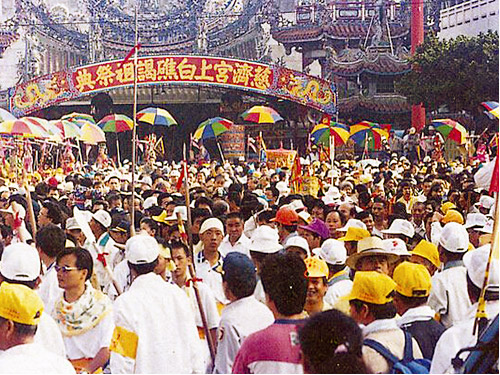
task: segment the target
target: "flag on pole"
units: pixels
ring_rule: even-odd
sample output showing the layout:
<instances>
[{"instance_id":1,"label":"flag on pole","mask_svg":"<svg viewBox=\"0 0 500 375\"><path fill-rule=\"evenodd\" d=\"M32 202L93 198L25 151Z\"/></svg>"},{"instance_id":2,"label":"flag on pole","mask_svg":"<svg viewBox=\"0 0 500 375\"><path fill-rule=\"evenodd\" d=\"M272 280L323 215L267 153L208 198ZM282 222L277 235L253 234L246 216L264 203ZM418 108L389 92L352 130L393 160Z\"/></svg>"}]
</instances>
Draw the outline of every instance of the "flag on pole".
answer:
<instances>
[{"instance_id":1,"label":"flag on pole","mask_svg":"<svg viewBox=\"0 0 500 375\"><path fill-rule=\"evenodd\" d=\"M302 173L299 154L297 153L294 160L291 172L292 193L297 194L301 192L302 190Z\"/></svg>"},{"instance_id":2,"label":"flag on pole","mask_svg":"<svg viewBox=\"0 0 500 375\"><path fill-rule=\"evenodd\" d=\"M260 155L259 158L260 162L266 162L267 160L267 148L265 144L264 140L262 136L262 133L260 133L259 138L260 151Z\"/></svg>"},{"instance_id":3,"label":"flag on pole","mask_svg":"<svg viewBox=\"0 0 500 375\"><path fill-rule=\"evenodd\" d=\"M176 190L179 192L183 184L184 181L185 171L184 165L181 170L180 175L176 184ZM186 163L186 161L183 161L183 163Z\"/></svg>"},{"instance_id":4,"label":"flag on pole","mask_svg":"<svg viewBox=\"0 0 500 375\"><path fill-rule=\"evenodd\" d=\"M120 68L132 57L136 50L138 51L141 47L141 44L139 43L133 47L132 48L121 63L120 64L118 68Z\"/></svg>"},{"instance_id":5,"label":"flag on pole","mask_svg":"<svg viewBox=\"0 0 500 375\"><path fill-rule=\"evenodd\" d=\"M497 150L497 155L492 175L489 189L489 193L490 195L494 193L495 191L498 195L499 189L499 159L498 152Z\"/></svg>"}]
</instances>

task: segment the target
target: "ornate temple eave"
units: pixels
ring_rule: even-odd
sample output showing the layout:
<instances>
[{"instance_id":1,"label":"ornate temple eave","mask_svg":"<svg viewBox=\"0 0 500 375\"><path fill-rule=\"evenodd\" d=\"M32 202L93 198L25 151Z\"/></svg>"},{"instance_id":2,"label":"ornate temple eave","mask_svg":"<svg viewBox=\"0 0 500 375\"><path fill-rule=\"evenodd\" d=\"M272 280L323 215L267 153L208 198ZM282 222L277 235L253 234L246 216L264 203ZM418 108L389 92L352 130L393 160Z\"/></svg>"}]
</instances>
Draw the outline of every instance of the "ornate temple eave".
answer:
<instances>
[{"instance_id":1,"label":"ornate temple eave","mask_svg":"<svg viewBox=\"0 0 500 375\"><path fill-rule=\"evenodd\" d=\"M366 111L381 114L406 114L411 111L411 107L406 98L398 95L376 95L371 97L359 96L353 96L348 98L340 99L338 102L338 106L339 112L344 114L349 113L358 113L361 111Z\"/></svg>"},{"instance_id":2,"label":"ornate temple eave","mask_svg":"<svg viewBox=\"0 0 500 375\"><path fill-rule=\"evenodd\" d=\"M324 27L318 26L295 26L284 29L272 31L272 35L275 40L284 44L292 44L318 41L325 39L341 40L352 39L362 39L366 38L369 32L368 38L373 35L373 31L369 26L369 22L336 22L332 24ZM409 35L409 27L398 23L392 23L390 26L391 37L394 39L402 38Z\"/></svg>"},{"instance_id":3,"label":"ornate temple eave","mask_svg":"<svg viewBox=\"0 0 500 375\"><path fill-rule=\"evenodd\" d=\"M0 31L0 54L1 54L13 43L18 40L20 36L18 32L12 31Z\"/></svg>"},{"instance_id":4,"label":"ornate temple eave","mask_svg":"<svg viewBox=\"0 0 500 375\"><path fill-rule=\"evenodd\" d=\"M195 47L196 41L193 39L189 40L184 40L180 42L175 44L159 45L150 45L146 44L142 45L141 44L140 55L152 55L164 53L174 52L178 52L187 51L192 52ZM133 45L110 40L103 40L103 47L111 49L117 51L121 51L126 54L132 49Z\"/></svg>"},{"instance_id":5,"label":"ornate temple eave","mask_svg":"<svg viewBox=\"0 0 500 375\"><path fill-rule=\"evenodd\" d=\"M335 60L335 58L328 59L328 70L334 75L345 77L357 76L364 73L378 75L398 75L405 74L411 71L411 66L407 60L401 60L394 56L387 53L377 54L373 59L366 56L363 58L356 61L350 61L348 62Z\"/></svg>"}]
</instances>

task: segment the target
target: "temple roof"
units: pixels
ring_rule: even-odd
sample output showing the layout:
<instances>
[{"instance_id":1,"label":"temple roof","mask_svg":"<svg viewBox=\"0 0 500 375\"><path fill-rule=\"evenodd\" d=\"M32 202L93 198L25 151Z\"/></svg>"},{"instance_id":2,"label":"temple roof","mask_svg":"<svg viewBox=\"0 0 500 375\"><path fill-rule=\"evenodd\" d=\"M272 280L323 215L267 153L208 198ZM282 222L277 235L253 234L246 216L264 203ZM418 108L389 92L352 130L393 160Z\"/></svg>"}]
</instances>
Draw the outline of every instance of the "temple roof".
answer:
<instances>
[{"instance_id":1,"label":"temple roof","mask_svg":"<svg viewBox=\"0 0 500 375\"><path fill-rule=\"evenodd\" d=\"M376 52L356 50L344 50L338 55L330 57L327 61L328 70L335 75L344 76L355 76L364 73L368 73L380 75L389 75L404 74L411 70L411 66L406 58L404 52L398 51L399 57L389 52Z\"/></svg>"},{"instance_id":2,"label":"temple roof","mask_svg":"<svg viewBox=\"0 0 500 375\"><path fill-rule=\"evenodd\" d=\"M339 112L342 113L355 113L361 110L369 111L377 113L388 113L392 114L401 113L406 113L411 110L411 106L404 97L393 95L385 95L383 96L375 96L369 97L359 96L355 96L339 100L338 104Z\"/></svg>"},{"instance_id":3,"label":"temple roof","mask_svg":"<svg viewBox=\"0 0 500 375\"><path fill-rule=\"evenodd\" d=\"M0 54L4 52L9 46L19 38L19 34L18 33L14 31L10 31L0 30Z\"/></svg>"},{"instance_id":4,"label":"temple roof","mask_svg":"<svg viewBox=\"0 0 500 375\"><path fill-rule=\"evenodd\" d=\"M324 38L341 40L350 39L362 39L367 37L370 23L367 21L337 21L329 25L321 26L313 26L295 25L291 27L273 31L272 35L275 40L284 44L310 42L320 40ZM408 27L399 23L392 23L390 26L391 38L400 38L408 35L409 31ZM373 28L371 28L369 38L374 33Z\"/></svg>"}]
</instances>

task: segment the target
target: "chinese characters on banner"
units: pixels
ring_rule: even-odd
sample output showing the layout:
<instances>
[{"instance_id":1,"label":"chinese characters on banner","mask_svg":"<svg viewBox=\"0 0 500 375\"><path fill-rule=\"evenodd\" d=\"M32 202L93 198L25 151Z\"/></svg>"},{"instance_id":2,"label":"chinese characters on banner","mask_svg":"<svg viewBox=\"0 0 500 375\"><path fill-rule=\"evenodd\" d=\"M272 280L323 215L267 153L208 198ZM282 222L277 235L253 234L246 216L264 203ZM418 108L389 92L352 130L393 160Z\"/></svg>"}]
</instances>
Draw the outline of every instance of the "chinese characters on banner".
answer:
<instances>
[{"instance_id":1,"label":"chinese characters on banner","mask_svg":"<svg viewBox=\"0 0 500 375\"><path fill-rule=\"evenodd\" d=\"M156 84L189 84L212 85L239 89L291 100L326 113L336 113L335 88L333 83L292 70L254 62L227 58L168 55L167 56L139 57L137 63L137 80L139 85ZM22 116L52 105L103 90L134 85L134 61L129 61L116 60L74 68L42 76L9 89L9 100L11 112L15 115Z\"/></svg>"}]
</instances>

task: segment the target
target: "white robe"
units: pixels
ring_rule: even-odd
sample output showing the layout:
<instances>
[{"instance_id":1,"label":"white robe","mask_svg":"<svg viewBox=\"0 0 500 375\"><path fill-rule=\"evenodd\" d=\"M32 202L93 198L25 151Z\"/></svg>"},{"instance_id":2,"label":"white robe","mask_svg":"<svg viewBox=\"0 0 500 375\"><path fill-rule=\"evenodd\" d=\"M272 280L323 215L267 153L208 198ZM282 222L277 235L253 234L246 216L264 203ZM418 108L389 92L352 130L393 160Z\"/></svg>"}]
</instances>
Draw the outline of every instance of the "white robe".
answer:
<instances>
[{"instance_id":1,"label":"white robe","mask_svg":"<svg viewBox=\"0 0 500 375\"><path fill-rule=\"evenodd\" d=\"M153 273L137 276L129 290L118 297L114 303L114 317L116 326L128 331L137 336L137 347L135 353L135 358L127 357L112 350L110 361L111 373L200 373L204 370L200 354L201 344L188 298L182 290L176 286L165 282L160 276Z\"/></svg>"},{"instance_id":2,"label":"white robe","mask_svg":"<svg viewBox=\"0 0 500 375\"><path fill-rule=\"evenodd\" d=\"M58 283L57 274L53 263L48 270L42 262L42 268L41 283L36 291L42 300L44 304L44 312L49 315L51 315L57 301L60 297L64 290L60 288Z\"/></svg>"},{"instance_id":3,"label":"white robe","mask_svg":"<svg viewBox=\"0 0 500 375\"><path fill-rule=\"evenodd\" d=\"M34 338L34 342L39 344L51 352L64 358L66 357L66 352L64 343L62 335L57 324L52 317L48 314L44 312L41 316L40 321L38 325L37 331Z\"/></svg>"},{"instance_id":4,"label":"white robe","mask_svg":"<svg viewBox=\"0 0 500 375\"><path fill-rule=\"evenodd\" d=\"M0 374L75 374L75 370L69 361L63 357L55 355L54 353L49 351L42 345L34 343L18 345L6 350L0 354Z\"/></svg>"}]
</instances>

